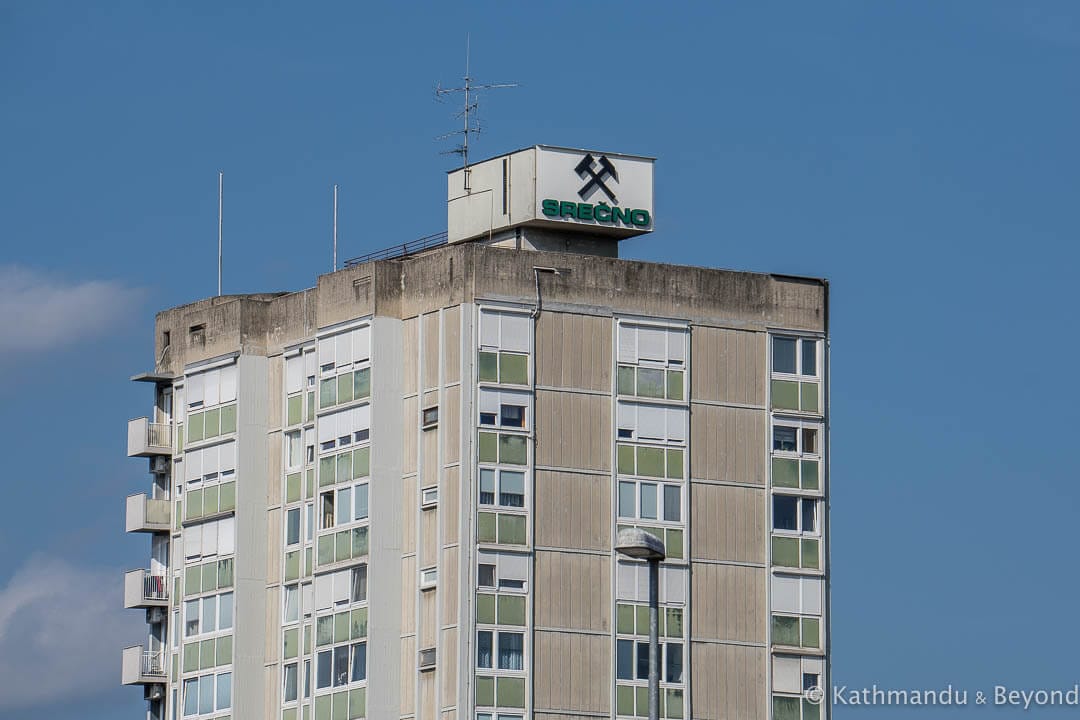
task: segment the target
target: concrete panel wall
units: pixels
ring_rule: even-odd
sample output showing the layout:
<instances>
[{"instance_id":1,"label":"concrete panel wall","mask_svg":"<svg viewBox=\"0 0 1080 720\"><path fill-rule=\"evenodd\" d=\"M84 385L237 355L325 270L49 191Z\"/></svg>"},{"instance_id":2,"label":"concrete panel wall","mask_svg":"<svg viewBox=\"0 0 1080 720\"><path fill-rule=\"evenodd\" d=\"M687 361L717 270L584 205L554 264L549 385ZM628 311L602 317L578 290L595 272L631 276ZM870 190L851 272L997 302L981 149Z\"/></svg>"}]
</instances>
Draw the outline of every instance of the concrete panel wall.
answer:
<instances>
[{"instance_id":1,"label":"concrete panel wall","mask_svg":"<svg viewBox=\"0 0 1080 720\"><path fill-rule=\"evenodd\" d=\"M693 638L765 643L766 638L766 620L767 616L766 595L767 572L764 568L730 565L719 565L696 563L691 580L692 606L694 610L692 626Z\"/></svg>"},{"instance_id":2,"label":"concrete panel wall","mask_svg":"<svg viewBox=\"0 0 1080 720\"><path fill-rule=\"evenodd\" d=\"M750 405L765 406L766 400L767 358L766 354L767 334L763 332L752 332L695 325L692 329L691 356L691 399Z\"/></svg>"},{"instance_id":3,"label":"concrete panel wall","mask_svg":"<svg viewBox=\"0 0 1080 720\"><path fill-rule=\"evenodd\" d=\"M534 636L533 666L535 679L533 704L536 711L553 710L570 710L582 712L607 713L610 708L611 682L611 640L609 636L563 632L537 631Z\"/></svg>"},{"instance_id":4,"label":"concrete panel wall","mask_svg":"<svg viewBox=\"0 0 1080 720\"><path fill-rule=\"evenodd\" d=\"M691 441L690 476L695 479L745 483L764 486L766 479L766 455L768 451L768 417L765 411L691 403Z\"/></svg>"},{"instance_id":5,"label":"concrete panel wall","mask_svg":"<svg viewBox=\"0 0 1080 720\"><path fill-rule=\"evenodd\" d=\"M767 559L766 543L768 514L768 496L763 488L723 486L695 482L690 484L691 544L692 559L761 563L765 563Z\"/></svg>"},{"instance_id":6,"label":"concrete panel wall","mask_svg":"<svg viewBox=\"0 0 1080 720\"><path fill-rule=\"evenodd\" d=\"M538 390L535 394L536 404L536 465L541 466L598 470L611 470L611 407L610 398L604 396L570 392L559 392Z\"/></svg>"},{"instance_id":7,"label":"concrete panel wall","mask_svg":"<svg viewBox=\"0 0 1080 720\"><path fill-rule=\"evenodd\" d=\"M534 514L535 544L542 547L576 548L607 551L612 547L611 528L612 501L611 496L611 480L610 476L572 472L540 471L535 472Z\"/></svg>"},{"instance_id":8,"label":"concrete panel wall","mask_svg":"<svg viewBox=\"0 0 1080 720\"><path fill-rule=\"evenodd\" d=\"M612 318L564 313L542 312L536 321L536 345L535 352L537 371L536 383L540 386L589 389L611 393Z\"/></svg>"},{"instance_id":9,"label":"concrete panel wall","mask_svg":"<svg viewBox=\"0 0 1080 720\"><path fill-rule=\"evenodd\" d=\"M554 628L577 629L607 632L611 629L611 591L610 584L611 564L610 555L539 551L535 551L534 587L534 620L536 628Z\"/></svg>"},{"instance_id":10,"label":"concrete panel wall","mask_svg":"<svg viewBox=\"0 0 1080 720\"><path fill-rule=\"evenodd\" d=\"M767 651L761 647L699 643L691 643L690 653L693 694L693 716L702 720L767 720L769 702L765 692Z\"/></svg>"}]
</instances>

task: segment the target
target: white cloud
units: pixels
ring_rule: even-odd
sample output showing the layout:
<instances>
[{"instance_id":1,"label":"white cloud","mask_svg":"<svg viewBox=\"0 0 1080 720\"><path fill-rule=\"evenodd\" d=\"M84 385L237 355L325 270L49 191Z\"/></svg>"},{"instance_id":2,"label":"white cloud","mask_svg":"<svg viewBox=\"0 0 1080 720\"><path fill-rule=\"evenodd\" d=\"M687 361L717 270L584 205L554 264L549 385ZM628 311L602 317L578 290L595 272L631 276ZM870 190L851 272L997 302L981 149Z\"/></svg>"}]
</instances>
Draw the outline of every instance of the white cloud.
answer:
<instances>
[{"instance_id":1,"label":"white cloud","mask_svg":"<svg viewBox=\"0 0 1080 720\"><path fill-rule=\"evenodd\" d=\"M142 295L142 291L109 281L70 282L29 269L13 265L0 266L0 356L22 352L38 351L58 347L102 333L115 324L119 318L125 317Z\"/></svg>"},{"instance_id":2,"label":"white cloud","mask_svg":"<svg viewBox=\"0 0 1080 720\"><path fill-rule=\"evenodd\" d=\"M90 696L113 689L120 683L120 660L122 647L145 642L146 626L138 611L122 609L122 575L116 570L80 567L56 558L32 556L0 592L0 717L7 710L39 704L51 704L67 698Z\"/></svg>"}]
</instances>

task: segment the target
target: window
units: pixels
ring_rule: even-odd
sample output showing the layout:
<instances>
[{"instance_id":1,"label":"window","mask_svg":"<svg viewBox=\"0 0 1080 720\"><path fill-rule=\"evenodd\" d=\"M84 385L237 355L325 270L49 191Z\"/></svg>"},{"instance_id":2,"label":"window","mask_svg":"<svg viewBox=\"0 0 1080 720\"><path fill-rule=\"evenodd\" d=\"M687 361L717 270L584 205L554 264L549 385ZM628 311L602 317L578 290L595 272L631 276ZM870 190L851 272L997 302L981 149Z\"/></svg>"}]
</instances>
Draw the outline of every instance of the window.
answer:
<instances>
[{"instance_id":1,"label":"window","mask_svg":"<svg viewBox=\"0 0 1080 720\"><path fill-rule=\"evenodd\" d=\"M439 410L437 406L432 406L422 410L422 425L423 429L428 429L436 427L438 423Z\"/></svg>"},{"instance_id":2,"label":"window","mask_svg":"<svg viewBox=\"0 0 1080 720\"><path fill-rule=\"evenodd\" d=\"M773 530L809 534L818 534L817 511L818 502L816 499L782 495L773 495Z\"/></svg>"},{"instance_id":3,"label":"window","mask_svg":"<svg viewBox=\"0 0 1080 720\"><path fill-rule=\"evenodd\" d=\"M350 602L364 602L367 598L367 564L351 568Z\"/></svg>"},{"instance_id":4,"label":"window","mask_svg":"<svg viewBox=\"0 0 1080 720\"><path fill-rule=\"evenodd\" d=\"M362 483L349 487L345 487L326 491L320 494L320 516L321 520L320 529L327 529L341 525L345 525L368 518L368 483Z\"/></svg>"},{"instance_id":5,"label":"window","mask_svg":"<svg viewBox=\"0 0 1080 720\"><path fill-rule=\"evenodd\" d=\"M229 592L184 601L184 638L190 638L217 633L223 631L231 630L233 621L233 593Z\"/></svg>"},{"instance_id":6,"label":"window","mask_svg":"<svg viewBox=\"0 0 1080 720\"><path fill-rule=\"evenodd\" d=\"M665 522L682 522L682 485L639 481L620 480L618 486L618 514L619 518L653 520L661 520Z\"/></svg>"},{"instance_id":7,"label":"window","mask_svg":"<svg viewBox=\"0 0 1080 720\"><path fill-rule=\"evenodd\" d=\"M352 444L367 441L370 437L370 406L366 404L326 414L320 417L318 423L318 440L320 452L324 452L339 448L344 448Z\"/></svg>"},{"instance_id":8,"label":"window","mask_svg":"<svg viewBox=\"0 0 1080 720\"><path fill-rule=\"evenodd\" d=\"M478 568L478 586L488 588L492 588L496 587L496 566L492 564L479 563Z\"/></svg>"},{"instance_id":9,"label":"window","mask_svg":"<svg viewBox=\"0 0 1080 720\"><path fill-rule=\"evenodd\" d=\"M300 508L295 508L286 511L286 545L294 545L300 543L300 527L301 513Z\"/></svg>"},{"instance_id":10,"label":"window","mask_svg":"<svg viewBox=\"0 0 1080 720\"><path fill-rule=\"evenodd\" d=\"M283 620L285 623L296 622L299 618L300 595L298 585L285 585L284 590L283 606L284 614Z\"/></svg>"},{"instance_id":11,"label":"window","mask_svg":"<svg viewBox=\"0 0 1080 720\"><path fill-rule=\"evenodd\" d=\"M420 571L420 589L432 589L435 587L437 579L437 568L427 568Z\"/></svg>"},{"instance_id":12,"label":"window","mask_svg":"<svg viewBox=\"0 0 1080 720\"><path fill-rule=\"evenodd\" d=\"M525 477L524 472L489 468L480 468L480 490L479 505L497 506L511 508L525 508Z\"/></svg>"},{"instance_id":13,"label":"window","mask_svg":"<svg viewBox=\"0 0 1080 720\"><path fill-rule=\"evenodd\" d=\"M800 375L814 377L818 376L818 340L810 338L778 337L773 337L773 373Z\"/></svg>"},{"instance_id":14,"label":"window","mask_svg":"<svg viewBox=\"0 0 1080 720\"><path fill-rule=\"evenodd\" d=\"M773 614L771 623L772 643L776 645L817 649L821 647L820 634L821 619L814 617L801 617Z\"/></svg>"},{"instance_id":15,"label":"window","mask_svg":"<svg viewBox=\"0 0 1080 720\"><path fill-rule=\"evenodd\" d=\"M622 438L646 441L679 444L685 444L687 437L687 422L689 413L686 407L656 405L637 403L619 402L617 409L617 418L618 436Z\"/></svg>"},{"instance_id":16,"label":"window","mask_svg":"<svg viewBox=\"0 0 1080 720\"><path fill-rule=\"evenodd\" d=\"M527 583L529 569L527 556L514 553L504 553L481 551L478 558L478 585L487 588L497 588L503 591L520 592L524 591Z\"/></svg>"},{"instance_id":17,"label":"window","mask_svg":"<svg viewBox=\"0 0 1080 720\"><path fill-rule=\"evenodd\" d=\"M532 321L529 314L483 309L480 314L480 344L477 367L478 379L482 382L525 385L529 383L528 363L532 337Z\"/></svg>"},{"instance_id":18,"label":"window","mask_svg":"<svg viewBox=\"0 0 1080 720\"><path fill-rule=\"evenodd\" d=\"M520 632L512 632L488 630L479 630L477 636L477 668L512 670L524 670L524 634Z\"/></svg>"},{"instance_id":19,"label":"window","mask_svg":"<svg viewBox=\"0 0 1080 720\"><path fill-rule=\"evenodd\" d=\"M294 663L283 666L284 702L288 703L297 700L298 694L298 665Z\"/></svg>"},{"instance_id":20,"label":"window","mask_svg":"<svg viewBox=\"0 0 1080 720\"><path fill-rule=\"evenodd\" d=\"M685 401L685 361L687 352L688 334L686 328L672 328L620 322L618 326L618 364L616 382L618 395Z\"/></svg>"},{"instance_id":21,"label":"window","mask_svg":"<svg viewBox=\"0 0 1080 720\"><path fill-rule=\"evenodd\" d=\"M820 356L822 343L819 339L778 336L773 336L772 341L772 358L771 405L773 409L798 411L816 414L820 412L821 398L821 383L817 381L821 375L821 365Z\"/></svg>"},{"instance_id":22,"label":"window","mask_svg":"<svg viewBox=\"0 0 1080 720\"><path fill-rule=\"evenodd\" d=\"M820 455L819 442L819 426L815 424L779 421L774 424L773 431L773 451L780 453L797 453L807 455Z\"/></svg>"},{"instance_id":23,"label":"window","mask_svg":"<svg viewBox=\"0 0 1080 720\"><path fill-rule=\"evenodd\" d=\"M366 652L366 641L350 644L345 644L317 652L316 660L316 689L344 686L354 682L366 680L367 661Z\"/></svg>"},{"instance_id":24,"label":"window","mask_svg":"<svg viewBox=\"0 0 1080 720\"><path fill-rule=\"evenodd\" d=\"M438 501L438 487L430 487L428 488L423 488L421 492L421 507L424 509L429 509L435 507Z\"/></svg>"},{"instance_id":25,"label":"window","mask_svg":"<svg viewBox=\"0 0 1080 720\"><path fill-rule=\"evenodd\" d=\"M437 652L436 648L424 648L419 651L418 660L419 669L422 671L429 671L434 669L436 665Z\"/></svg>"},{"instance_id":26,"label":"window","mask_svg":"<svg viewBox=\"0 0 1080 720\"><path fill-rule=\"evenodd\" d=\"M616 647L615 668L617 715L628 717L646 714L647 702L646 688L649 674L649 609L647 604L619 602L616 608ZM683 686L685 682L684 629L684 611L682 607L662 605L660 609L659 622L660 644L659 651L662 715L671 718L683 717Z\"/></svg>"},{"instance_id":27,"label":"window","mask_svg":"<svg viewBox=\"0 0 1080 720\"><path fill-rule=\"evenodd\" d=\"M231 672L211 674L184 680L183 684L184 696L184 703L183 716L188 716L208 714L231 708Z\"/></svg>"},{"instance_id":28,"label":"window","mask_svg":"<svg viewBox=\"0 0 1080 720\"><path fill-rule=\"evenodd\" d=\"M291 470L301 466L304 462L304 458L301 431L285 433L286 447L286 468Z\"/></svg>"}]
</instances>

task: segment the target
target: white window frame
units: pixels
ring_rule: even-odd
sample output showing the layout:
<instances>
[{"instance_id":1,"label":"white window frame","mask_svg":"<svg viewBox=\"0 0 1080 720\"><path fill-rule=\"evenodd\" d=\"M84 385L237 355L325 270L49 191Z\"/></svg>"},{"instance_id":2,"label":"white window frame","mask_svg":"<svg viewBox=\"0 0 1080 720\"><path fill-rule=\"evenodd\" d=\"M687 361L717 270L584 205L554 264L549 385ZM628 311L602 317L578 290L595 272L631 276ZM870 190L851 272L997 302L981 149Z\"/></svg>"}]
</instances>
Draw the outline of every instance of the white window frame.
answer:
<instances>
[{"instance_id":1,"label":"white window frame","mask_svg":"<svg viewBox=\"0 0 1080 720\"><path fill-rule=\"evenodd\" d=\"M820 337L801 335L783 332L773 332L770 336L770 344L769 363L771 375L776 378L787 379L822 380L822 355L823 343ZM778 371L775 367L775 344L777 339L784 340L796 340L795 360L795 373ZM803 342L815 342L815 372L811 374L804 373L803 362Z\"/></svg>"}]
</instances>

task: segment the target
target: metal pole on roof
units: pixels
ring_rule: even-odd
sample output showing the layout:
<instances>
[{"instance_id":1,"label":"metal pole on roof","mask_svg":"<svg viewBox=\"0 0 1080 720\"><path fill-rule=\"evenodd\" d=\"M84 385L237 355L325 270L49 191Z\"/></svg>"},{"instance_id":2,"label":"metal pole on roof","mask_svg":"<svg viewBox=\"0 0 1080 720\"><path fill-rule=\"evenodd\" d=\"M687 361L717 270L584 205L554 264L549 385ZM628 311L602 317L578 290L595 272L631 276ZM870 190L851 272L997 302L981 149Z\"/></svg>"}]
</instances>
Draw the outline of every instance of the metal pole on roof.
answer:
<instances>
[{"instance_id":1,"label":"metal pole on roof","mask_svg":"<svg viewBox=\"0 0 1080 720\"><path fill-rule=\"evenodd\" d=\"M221 297L222 291L222 222L223 200L223 172L219 170L219 200L218 209L219 213L218 222L218 265L217 288L217 295Z\"/></svg>"},{"instance_id":2,"label":"metal pole on roof","mask_svg":"<svg viewBox=\"0 0 1080 720\"><path fill-rule=\"evenodd\" d=\"M333 190L333 261L332 270L336 272L337 266L337 243L338 239L337 232L337 219L338 197L338 185L334 183Z\"/></svg>"}]
</instances>

